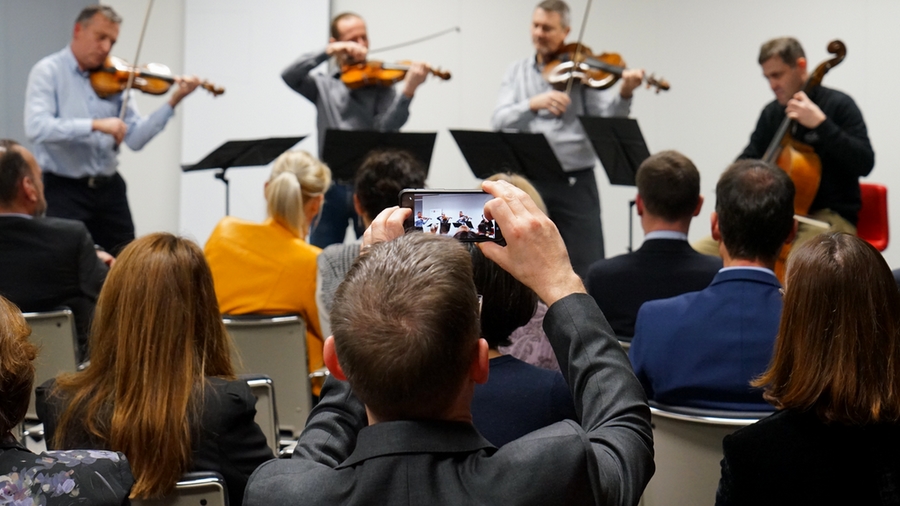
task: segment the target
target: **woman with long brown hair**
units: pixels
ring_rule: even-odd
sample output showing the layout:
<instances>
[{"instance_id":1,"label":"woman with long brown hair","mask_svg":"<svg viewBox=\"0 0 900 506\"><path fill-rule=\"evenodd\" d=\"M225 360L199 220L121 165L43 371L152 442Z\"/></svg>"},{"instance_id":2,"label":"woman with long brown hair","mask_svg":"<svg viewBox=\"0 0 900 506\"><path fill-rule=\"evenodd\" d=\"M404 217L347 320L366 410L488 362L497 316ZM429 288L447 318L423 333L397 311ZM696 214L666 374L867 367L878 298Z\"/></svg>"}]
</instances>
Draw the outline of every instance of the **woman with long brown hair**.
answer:
<instances>
[{"instance_id":1,"label":"woman with long brown hair","mask_svg":"<svg viewBox=\"0 0 900 506\"><path fill-rule=\"evenodd\" d=\"M225 477L232 506L240 505L248 477L259 464L273 457L260 428L254 423L255 400L246 383L235 379L230 357L231 347L218 310L211 274L200 248L192 242L164 232L142 237L129 245L118 258L101 291L90 337L91 361L85 371L61 376L38 389L38 412L51 448L99 448L120 451L128 457L136 480L130 497L137 498L158 497L170 491L184 472L195 470L217 471Z\"/></svg>"},{"instance_id":2,"label":"woman with long brown hair","mask_svg":"<svg viewBox=\"0 0 900 506\"><path fill-rule=\"evenodd\" d=\"M765 388L765 398L780 411L725 438L721 477L716 504L900 504L900 319L900 292L883 257L865 241L847 234L819 235L796 250L788 262L784 295L784 307L771 366L752 385Z\"/></svg>"}]
</instances>

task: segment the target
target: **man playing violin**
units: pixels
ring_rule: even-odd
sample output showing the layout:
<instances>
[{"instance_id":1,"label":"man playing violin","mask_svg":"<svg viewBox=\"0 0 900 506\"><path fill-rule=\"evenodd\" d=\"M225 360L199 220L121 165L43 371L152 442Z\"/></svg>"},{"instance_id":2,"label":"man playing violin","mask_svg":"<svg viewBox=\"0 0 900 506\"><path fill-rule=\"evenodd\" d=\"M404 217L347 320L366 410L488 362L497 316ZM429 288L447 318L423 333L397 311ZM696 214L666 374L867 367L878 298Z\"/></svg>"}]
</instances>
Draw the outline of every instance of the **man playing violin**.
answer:
<instances>
[{"instance_id":1,"label":"man playing violin","mask_svg":"<svg viewBox=\"0 0 900 506\"><path fill-rule=\"evenodd\" d=\"M531 33L536 55L516 62L509 68L501 85L498 102L492 117L492 127L497 130L511 130L544 134L568 176L568 181L532 181L544 199L551 217L559 229L568 249L573 266L579 275L586 276L590 264L604 257L604 250L598 189L594 174L595 154L577 117L582 116L623 117L629 114L633 90L642 83L644 71L639 69L625 70L621 77L622 83L618 90L597 90L574 83L569 94L554 89L542 76L545 64L555 59L570 32L569 7L561 0L544 0L534 9Z\"/></svg>"},{"instance_id":2,"label":"man playing violin","mask_svg":"<svg viewBox=\"0 0 900 506\"><path fill-rule=\"evenodd\" d=\"M809 217L830 224L829 231L855 233L861 201L858 178L869 174L874 166L874 153L867 134L867 128L860 111L852 98L842 92L817 85L809 94L802 91L809 76L808 64L803 48L794 37L771 39L761 46L758 61L775 97L762 111L749 143L738 158L762 158L786 115L797 123L790 132L793 138L812 147L821 162L821 181L809 211ZM794 247L826 230L800 222ZM717 254L718 250L714 241L701 240L693 246L705 254Z\"/></svg>"},{"instance_id":3,"label":"man playing violin","mask_svg":"<svg viewBox=\"0 0 900 506\"><path fill-rule=\"evenodd\" d=\"M33 146L33 153L43 171L48 215L83 221L98 245L114 254L134 238L134 227L127 199L125 182L117 171L119 146L123 142L133 150L139 150L163 129L174 113L174 107L197 87L201 81L196 77L176 78L177 86L167 103L146 118L139 113L133 100L129 100L123 120L118 119L124 96L121 92L102 100L91 87L89 73L103 65L118 37L121 18L111 7L96 5L84 8L76 19L71 42L66 48L42 59L32 68L28 80L25 103L25 131Z\"/></svg>"},{"instance_id":4,"label":"man playing violin","mask_svg":"<svg viewBox=\"0 0 900 506\"><path fill-rule=\"evenodd\" d=\"M369 86L351 89L340 80L340 73L316 74L311 71L334 56L339 67L366 62L369 44L365 22L359 15L347 12L337 15L331 23L331 37L325 49L304 54L281 73L286 84L316 105L319 151L321 155L327 129L354 130L399 131L409 117L409 105L417 89L425 80L431 68L426 63L418 62L411 64L400 86L400 94L392 86ZM353 206L352 197L353 186L351 181L336 181L327 192L318 223L312 226L309 243L322 247L343 241L349 219L356 227L357 237L363 232Z\"/></svg>"}]
</instances>

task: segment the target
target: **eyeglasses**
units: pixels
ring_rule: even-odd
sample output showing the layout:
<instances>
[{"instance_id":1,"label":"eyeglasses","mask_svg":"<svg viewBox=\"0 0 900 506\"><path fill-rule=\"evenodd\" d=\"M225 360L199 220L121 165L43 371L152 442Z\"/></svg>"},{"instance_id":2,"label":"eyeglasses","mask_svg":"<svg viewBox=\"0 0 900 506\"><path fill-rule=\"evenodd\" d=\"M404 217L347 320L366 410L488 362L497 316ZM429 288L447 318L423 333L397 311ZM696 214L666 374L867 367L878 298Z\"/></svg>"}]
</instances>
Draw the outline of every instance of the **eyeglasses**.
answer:
<instances>
[{"instance_id":1,"label":"eyeglasses","mask_svg":"<svg viewBox=\"0 0 900 506\"><path fill-rule=\"evenodd\" d=\"M478 305L478 313L479 317L481 316L482 304L483 298L484 297L480 294L477 295Z\"/></svg>"}]
</instances>

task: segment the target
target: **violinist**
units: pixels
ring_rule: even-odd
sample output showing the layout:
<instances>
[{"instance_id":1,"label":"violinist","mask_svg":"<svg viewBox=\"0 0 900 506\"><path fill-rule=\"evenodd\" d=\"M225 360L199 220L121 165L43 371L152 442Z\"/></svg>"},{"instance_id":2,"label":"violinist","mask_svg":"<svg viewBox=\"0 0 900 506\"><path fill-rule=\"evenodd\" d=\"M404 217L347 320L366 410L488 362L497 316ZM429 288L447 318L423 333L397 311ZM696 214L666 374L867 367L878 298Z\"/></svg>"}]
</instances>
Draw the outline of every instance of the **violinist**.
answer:
<instances>
[{"instance_id":1,"label":"violinist","mask_svg":"<svg viewBox=\"0 0 900 506\"><path fill-rule=\"evenodd\" d=\"M762 111L749 143L738 158L762 158L779 125L786 115L797 123L789 133L794 139L812 147L821 162L821 180L809 211L809 217L830 224L829 231L855 234L858 214L861 204L858 178L869 174L874 167L874 153L867 134L867 128L860 111L852 98L842 92L821 86L815 87L808 95L802 91L809 74L808 64L803 48L794 37L771 39L761 46L758 61L775 97ZM793 248L826 230L800 222ZM716 254L710 246L716 243L702 240L694 244L695 249L707 254Z\"/></svg>"},{"instance_id":2,"label":"violinist","mask_svg":"<svg viewBox=\"0 0 900 506\"><path fill-rule=\"evenodd\" d=\"M118 118L123 100L122 92L101 100L91 86L88 72L98 68L105 62L118 37L121 18L110 6L95 5L84 8L76 19L71 43L60 51L42 59L32 68L28 80L25 103L25 130L38 163L44 170L44 180L48 215L84 221L96 244L114 254L134 238L134 226L127 200L125 182L117 171L119 146L123 142L133 150L139 150L165 127L174 112L174 107L197 87L200 81L197 77L177 78L177 85L168 102L146 118L138 112L133 99L128 101L123 121Z\"/></svg>"},{"instance_id":3,"label":"violinist","mask_svg":"<svg viewBox=\"0 0 900 506\"><path fill-rule=\"evenodd\" d=\"M595 156L579 120L579 116L625 117L629 114L633 90L642 83L644 71L637 69L623 71L618 89L598 90L574 83L569 93L555 89L541 76L546 63L557 58L557 52L563 47L570 30L569 6L561 0L546 0L538 4L533 14L531 34L536 54L516 62L509 68L501 85L498 102L492 117L492 127L497 130L512 130L544 134L569 177L567 181L532 181L545 201L551 218L557 226L566 244L575 272L585 277L590 264L604 257L604 250L598 189L594 174Z\"/></svg>"},{"instance_id":4,"label":"violinist","mask_svg":"<svg viewBox=\"0 0 900 506\"><path fill-rule=\"evenodd\" d=\"M337 15L331 23L331 37L325 49L304 54L281 73L286 84L316 105L319 149L321 154L327 129L356 130L398 131L408 119L410 103L417 89L426 80L430 67L423 62L412 63L400 85L400 94L391 86L367 86L351 89L341 79L340 72L325 74L312 73L314 68L334 57L339 67L366 62L369 44L365 22L359 15L347 12ZM353 184L348 181L336 181L327 192L320 219L311 229L310 243L322 247L343 241L349 220L355 225L358 238L363 232L352 202Z\"/></svg>"}]
</instances>

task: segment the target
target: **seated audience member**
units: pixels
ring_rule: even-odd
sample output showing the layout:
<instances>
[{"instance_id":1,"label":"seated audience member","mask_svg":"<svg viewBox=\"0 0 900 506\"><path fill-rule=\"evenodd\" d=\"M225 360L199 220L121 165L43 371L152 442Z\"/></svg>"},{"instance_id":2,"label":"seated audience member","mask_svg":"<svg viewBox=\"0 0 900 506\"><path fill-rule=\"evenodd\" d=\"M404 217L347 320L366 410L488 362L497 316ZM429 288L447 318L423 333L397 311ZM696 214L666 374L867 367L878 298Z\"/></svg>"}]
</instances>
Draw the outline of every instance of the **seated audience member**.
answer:
<instances>
[{"instance_id":1,"label":"seated audience member","mask_svg":"<svg viewBox=\"0 0 900 506\"><path fill-rule=\"evenodd\" d=\"M574 404L566 382L559 372L545 370L526 363L509 355L503 355L498 349L500 345L508 345L510 334L530 321L537 306L537 297L535 293L493 262L487 259L475 243L466 243L472 259L475 286L482 299L480 315L481 338L485 339L489 347L490 373L487 383L476 385L472 402L472 416L475 427L492 444L499 447L530 432L566 419L577 420Z\"/></svg>"},{"instance_id":2,"label":"seated audience member","mask_svg":"<svg viewBox=\"0 0 900 506\"><path fill-rule=\"evenodd\" d=\"M138 238L122 251L102 290L90 338L92 353L90 364L83 372L62 375L42 385L37 392L37 410L51 449L92 448L120 451L127 456L136 479L131 498L154 498L170 492L186 471L216 471L225 477L231 506L240 505L248 477L258 465L274 457L261 430L254 421L256 400L245 381L235 379L231 358L231 346L217 307L211 274L200 248L192 242L163 232Z\"/></svg>"},{"instance_id":3,"label":"seated audience member","mask_svg":"<svg viewBox=\"0 0 900 506\"><path fill-rule=\"evenodd\" d=\"M796 249L788 260L783 313L771 365L753 385L765 388L765 398L779 410L774 414L725 438L721 480L717 494L716 505L883 505L900 503L900 320L900 294L883 257L865 241L846 234L826 234L815 237Z\"/></svg>"},{"instance_id":4,"label":"seated audience member","mask_svg":"<svg viewBox=\"0 0 900 506\"><path fill-rule=\"evenodd\" d=\"M675 151L665 151L653 155L642 163L636 174L637 195L636 200L637 210L645 236L641 247L633 252L597 261L590 267L586 282L589 293L594 297L618 337L632 338L638 309L646 301L666 298L706 288L722 266L722 259L697 253L687 242L689 228L693 218L699 214L703 201L700 191L700 174L690 159Z\"/></svg>"},{"instance_id":5,"label":"seated audience member","mask_svg":"<svg viewBox=\"0 0 900 506\"><path fill-rule=\"evenodd\" d=\"M41 171L32 153L14 141L3 139L0 143L0 260L0 295L6 297L26 311L47 311L63 307L72 308L77 329L79 361L87 358L87 335L94 306L108 269L104 261L112 263L112 257L104 252L97 252L87 228L80 221L43 217L47 206L44 194Z\"/></svg>"},{"instance_id":6,"label":"seated audience member","mask_svg":"<svg viewBox=\"0 0 900 506\"><path fill-rule=\"evenodd\" d=\"M724 266L706 289L643 304L638 314L630 355L635 372L650 398L664 404L702 408L751 411L772 409L762 398L762 390L750 387L750 381L763 372L769 363L781 312L780 285L772 270L782 245L791 241L796 230L793 214L794 186L786 172L760 161L745 160L733 163L722 175L716 187L716 210L711 216L712 235L719 243Z\"/></svg>"},{"instance_id":7,"label":"seated audience member","mask_svg":"<svg viewBox=\"0 0 900 506\"><path fill-rule=\"evenodd\" d=\"M320 403L314 408L292 458L265 463L252 475L245 498L249 506L273 504L545 504L636 504L653 471L651 429L644 394L608 324L569 263L564 243L552 222L540 212L526 194L504 182L485 182L484 189L498 197L485 204L485 213L499 222L508 244L481 243L483 254L536 292L549 306L544 323L580 412L581 424L568 420L540 429L497 449L481 437L472 424L470 407L475 385L488 380L488 344L479 338L478 305L470 255L459 241L426 234L403 234L402 222L411 215L410 209L387 209L376 218L364 236L365 253L355 264L336 293L333 314L334 335L326 340L326 358L332 374L325 382Z\"/></svg>"},{"instance_id":8,"label":"seated audience member","mask_svg":"<svg viewBox=\"0 0 900 506\"><path fill-rule=\"evenodd\" d=\"M371 153L359 168L355 178L353 200L355 211L363 223L363 229L367 228L375 217L384 209L398 205L400 192L404 189L413 188L424 188L426 176L425 170L414 156L408 152L399 150L382 150ZM327 246L318 257L316 302L320 310L319 314L324 336L331 335L330 314L335 292L360 252L361 240L344 244L335 244ZM420 212L416 222L420 220L427 221Z\"/></svg>"},{"instance_id":9,"label":"seated audience member","mask_svg":"<svg viewBox=\"0 0 900 506\"><path fill-rule=\"evenodd\" d=\"M268 217L262 224L230 217L221 220L206 243L204 251L214 278L216 294L221 313L234 315L298 313L306 323L308 368L311 373L323 367L322 352L323 339L315 297L316 289L316 258L321 250L305 241L310 224L318 213L331 180L331 173L327 166L306 152L294 150L283 153L275 162L265 189ZM316 396L321 385L313 384L313 392Z\"/></svg>"},{"instance_id":10,"label":"seated audience member","mask_svg":"<svg viewBox=\"0 0 900 506\"><path fill-rule=\"evenodd\" d=\"M35 374L34 361L38 349L27 340L31 332L18 308L4 298L0 297L0 397L0 433L2 437L0 444L0 495L4 504L57 506L79 504L118 506L124 504L134 481L124 455L116 452L80 450L32 453L17 442L12 432L24 419L28 406Z\"/></svg>"},{"instance_id":11,"label":"seated audience member","mask_svg":"<svg viewBox=\"0 0 900 506\"><path fill-rule=\"evenodd\" d=\"M534 314L528 323L513 332L509 337L510 344L506 346L500 346L499 351L514 357L525 362L547 370L560 371L559 365L549 341L542 327L543 319L548 307L543 302L539 300ZM498 173L486 178L490 181L505 181L520 189L528 195L542 213L547 214L547 209L541 197L535 187L525 178L516 174Z\"/></svg>"}]
</instances>

